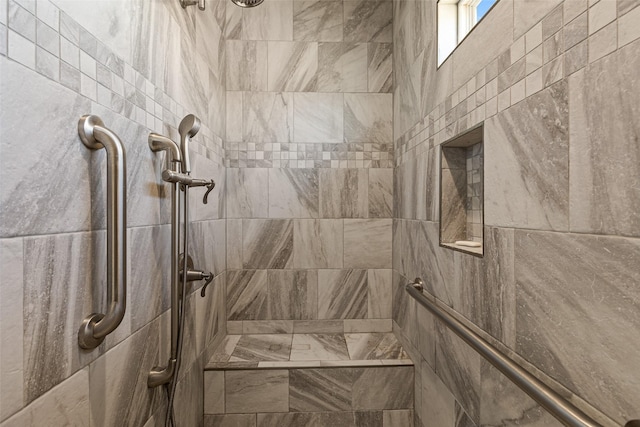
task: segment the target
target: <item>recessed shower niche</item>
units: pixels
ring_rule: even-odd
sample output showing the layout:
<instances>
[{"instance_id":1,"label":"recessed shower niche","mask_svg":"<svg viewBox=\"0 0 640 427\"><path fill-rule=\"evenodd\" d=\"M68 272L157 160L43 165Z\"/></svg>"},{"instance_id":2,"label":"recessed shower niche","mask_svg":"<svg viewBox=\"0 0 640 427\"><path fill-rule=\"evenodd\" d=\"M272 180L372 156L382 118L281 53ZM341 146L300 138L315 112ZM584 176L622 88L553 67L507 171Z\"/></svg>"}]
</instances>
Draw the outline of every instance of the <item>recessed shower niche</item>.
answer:
<instances>
[{"instance_id":1,"label":"recessed shower niche","mask_svg":"<svg viewBox=\"0 0 640 427\"><path fill-rule=\"evenodd\" d=\"M484 224L483 205L483 181L484 176L483 167L483 124L478 126L443 143L441 147L440 196L440 245L445 247L483 257L483 228Z\"/></svg>"}]
</instances>

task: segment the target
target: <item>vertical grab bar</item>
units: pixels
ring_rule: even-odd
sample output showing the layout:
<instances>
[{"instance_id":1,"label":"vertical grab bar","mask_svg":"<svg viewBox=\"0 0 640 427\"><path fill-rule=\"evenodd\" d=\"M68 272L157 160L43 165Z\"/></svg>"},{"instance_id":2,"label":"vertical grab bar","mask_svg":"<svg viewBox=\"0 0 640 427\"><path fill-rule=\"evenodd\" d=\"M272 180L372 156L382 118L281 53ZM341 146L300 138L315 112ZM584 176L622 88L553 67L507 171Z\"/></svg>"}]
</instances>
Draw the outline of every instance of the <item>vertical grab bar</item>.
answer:
<instances>
[{"instance_id":1,"label":"vertical grab bar","mask_svg":"<svg viewBox=\"0 0 640 427\"><path fill-rule=\"evenodd\" d=\"M107 128L99 117L92 115L86 115L81 117L78 123L78 133L84 145L93 150L105 148L107 161L107 300L109 305L106 314L98 313L92 313L83 320L78 333L78 342L80 347L84 349L93 349L100 345L106 336L117 328L123 319L126 307L126 175L125 152L124 147L117 135Z\"/></svg>"}]
</instances>

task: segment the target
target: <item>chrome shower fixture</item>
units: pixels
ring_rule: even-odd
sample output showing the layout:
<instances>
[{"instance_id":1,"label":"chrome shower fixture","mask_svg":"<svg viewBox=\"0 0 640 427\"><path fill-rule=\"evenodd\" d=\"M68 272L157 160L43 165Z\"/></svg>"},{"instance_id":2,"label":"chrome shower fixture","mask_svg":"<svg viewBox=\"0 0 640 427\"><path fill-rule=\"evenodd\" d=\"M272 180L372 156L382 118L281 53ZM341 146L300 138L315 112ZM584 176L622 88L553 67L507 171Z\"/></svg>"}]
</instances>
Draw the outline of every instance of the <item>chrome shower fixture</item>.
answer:
<instances>
[{"instance_id":1,"label":"chrome shower fixture","mask_svg":"<svg viewBox=\"0 0 640 427\"><path fill-rule=\"evenodd\" d=\"M192 114L189 114L184 117L179 126L179 133L181 138L180 145L180 149L182 153L182 173L190 174L191 170L191 166L189 152L189 146L190 138L196 135L200 129L201 123L199 118Z\"/></svg>"},{"instance_id":2,"label":"chrome shower fixture","mask_svg":"<svg viewBox=\"0 0 640 427\"><path fill-rule=\"evenodd\" d=\"M261 4L265 0L231 0L234 4L240 7L247 8L249 8L257 6Z\"/></svg>"},{"instance_id":3,"label":"chrome shower fixture","mask_svg":"<svg viewBox=\"0 0 640 427\"><path fill-rule=\"evenodd\" d=\"M197 4L199 9L201 10L205 10L205 0L179 0L181 5L184 10L188 6L192 6Z\"/></svg>"}]
</instances>

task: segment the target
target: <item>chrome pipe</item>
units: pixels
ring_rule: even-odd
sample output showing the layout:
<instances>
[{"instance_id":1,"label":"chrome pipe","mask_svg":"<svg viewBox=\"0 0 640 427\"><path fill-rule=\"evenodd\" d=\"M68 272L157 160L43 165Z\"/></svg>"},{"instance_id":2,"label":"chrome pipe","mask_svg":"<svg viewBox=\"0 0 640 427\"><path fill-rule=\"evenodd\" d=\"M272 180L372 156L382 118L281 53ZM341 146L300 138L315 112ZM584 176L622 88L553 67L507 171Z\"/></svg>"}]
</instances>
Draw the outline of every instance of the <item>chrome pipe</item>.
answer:
<instances>
[{"instance_id":1,"label":"chrome pipe","mask_svg":"<svg viewBox=\"0 0 640 427\"><path fill-rule=\"evenodd\" d=\"M152 388L169 383L175 375L177 371L177 343L179 331L179 321L180 281L179 276L180 270L179 265L180 243L180 186L176 183L172 183L171 203L172 207L171 226L171 305L172 309L171 314L171 346L169 359L165 367L155 367L150 371L147 382L148 387Z\"/></svg>"},{"instance_id":2,"label":"chrome pipe","mask_svg":"<svg viewBox=\"0 0 640 427\"><path fill-rule=\"evenodd\" d=\"M433 314L449 328L534 400L544 409L566 426L575 427L603 427L601 425L526 370L516 362L504 354L464 324L423 295L423 281L417 277L414 282L406 285L405 290L419 303Z\"/></svg>"},{"instance_id":3,"label":"chrome pipe","mask_svg":"<svg viewBox=\"0 0 640 427\"><path fill-rule=\"evenodd\" d=\"M165 170L179 172L179 166L182 160L180 149L175 142L166 136L155 133L150 133L148 140L149 147L154 152L166 151L165 160Z\"/></svg>"},{"instance_id":4,"label":"chrome pipe","mask_svg":"<svg viewBox=\"0 0 640 427\"><path fill-rule=\"evenodd\" d=\"M78 342L80 347L84 349L93 349L100 345L106 336L115 330L121 322L124 316L126 307L126 156L124 147L121 141L115 133L105 127L101 119L93 115L85 115L78 121L78 132L81 140L86 147L93 150L104 148L106 152L107 164L107 192L106 196L107 212L107 299L109 305L106 314L98 313L93 313L83 320L78 333Z\"/></svg>"}]
</instances>

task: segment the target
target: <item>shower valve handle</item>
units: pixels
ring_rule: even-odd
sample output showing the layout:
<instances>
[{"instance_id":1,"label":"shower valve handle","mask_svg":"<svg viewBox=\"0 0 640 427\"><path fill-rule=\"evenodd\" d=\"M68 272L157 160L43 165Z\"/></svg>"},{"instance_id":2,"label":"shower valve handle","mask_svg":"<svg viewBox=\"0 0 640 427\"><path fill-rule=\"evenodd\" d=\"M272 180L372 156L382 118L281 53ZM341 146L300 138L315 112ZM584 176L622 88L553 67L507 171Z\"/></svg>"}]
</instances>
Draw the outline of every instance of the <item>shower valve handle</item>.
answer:
<instances>
[{"instance_id":1,"label":"shower valve handle","mask_svg":"<svg viewBox=\"0 0 640 427\"><path fill-rule=\"evenodd\" d=\"M203 278L204 279L206 280L201 290L201 297L204 297L205 295L207 286L213 281L214 277L213 273L210 272L210 273L204 275Z\"/></svg>"},{"instance_id":2,"label":"shower valve handle","mask_svg":"<svg viewBox=\"0 0 640 427\"><path fill-rule=\"evenodd\" d=\"M207 184L206 183L207 190L204 195L203 199L203 203L206 204L208 203L208 196L211 191L215 188L215 183L213 179Z\"/></svg>"}]
</instances>

